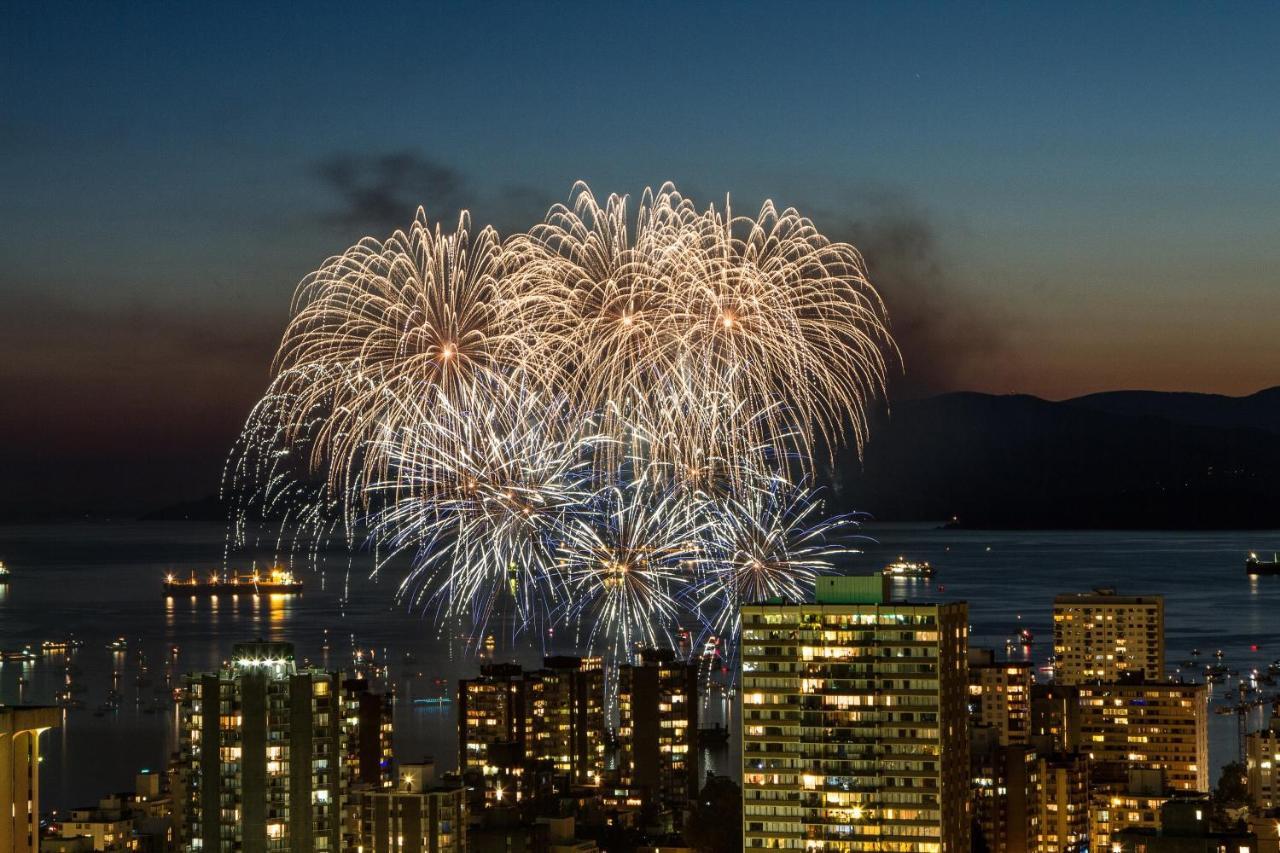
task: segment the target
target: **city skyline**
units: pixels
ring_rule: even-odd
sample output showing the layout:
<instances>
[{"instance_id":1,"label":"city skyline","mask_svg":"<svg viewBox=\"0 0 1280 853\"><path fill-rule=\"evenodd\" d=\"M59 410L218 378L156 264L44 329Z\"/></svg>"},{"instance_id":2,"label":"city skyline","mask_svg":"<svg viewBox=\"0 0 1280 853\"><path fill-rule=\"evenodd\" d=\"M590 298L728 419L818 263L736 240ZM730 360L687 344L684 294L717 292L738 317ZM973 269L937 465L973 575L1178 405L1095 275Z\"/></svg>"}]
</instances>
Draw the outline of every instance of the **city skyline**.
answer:
<instances>
[{"instance_id":1,"label":"city skyline","mask_svg":"<svg viewBox=\"0 0 1280 853\"><path fill-rule=\"evenodd\" d=\"M101 4L26 0L0 25L0 304L0 734L0 853L1268 853L1280 853L1280 175L1280 6L1081 2L1071 6L868 2L523 3Z\"/></svg>"}]
</instances>

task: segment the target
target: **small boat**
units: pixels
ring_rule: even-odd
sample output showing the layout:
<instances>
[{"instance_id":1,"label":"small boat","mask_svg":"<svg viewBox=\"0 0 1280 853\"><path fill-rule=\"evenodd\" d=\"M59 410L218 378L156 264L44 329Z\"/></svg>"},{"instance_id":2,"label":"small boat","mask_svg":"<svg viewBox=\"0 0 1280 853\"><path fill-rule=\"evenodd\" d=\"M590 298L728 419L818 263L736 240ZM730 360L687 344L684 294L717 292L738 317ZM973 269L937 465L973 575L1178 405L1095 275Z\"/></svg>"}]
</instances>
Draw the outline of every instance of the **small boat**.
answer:
<instances>
[{"instance_id":1,"label":"small boat","mask_svg":"<svg viewBox=\"0 0 1280 853\"><path fill-rule=\"evenodd\" d=\"M1280 554L1273 553L1271 561L1260 558L1257 553L1250 553L1245 562L1245 567L1247 575L1275 575L1280 574Z\"/></svg>"},{"instance_id":2,"label":"small boat","mask_svg":"<svg viewBox=\"0 0 1280 853\"><path fill-rule=\"evenodd\" d=\"M39 656L29 645L21 649L17 649L0 651L0 659L11 661L18 661L29 662L37 660Z\"/></svg>"},{"instance_id":3,"label":"small boat","mask_svg":"<svg viewBox=\"0 0 1280 853\"><path fill-rule=\"evenodd\" d=\"M886 566L883 570L883 574L890 577L908 577L912 578L923 577L932 577L936 571L927 561L917 562L909 561L900 556L897 560Z\"/></svg>"},{"instance_id":4,"label":"small boat","mask_svg":"<svg viewBox=\"0 0 1280 853\"><path fill-rule=\"evenodd\" d=\"M7 584L11 573L3 561L0 561L0 585Z\"/></svg>"}]
</instances>

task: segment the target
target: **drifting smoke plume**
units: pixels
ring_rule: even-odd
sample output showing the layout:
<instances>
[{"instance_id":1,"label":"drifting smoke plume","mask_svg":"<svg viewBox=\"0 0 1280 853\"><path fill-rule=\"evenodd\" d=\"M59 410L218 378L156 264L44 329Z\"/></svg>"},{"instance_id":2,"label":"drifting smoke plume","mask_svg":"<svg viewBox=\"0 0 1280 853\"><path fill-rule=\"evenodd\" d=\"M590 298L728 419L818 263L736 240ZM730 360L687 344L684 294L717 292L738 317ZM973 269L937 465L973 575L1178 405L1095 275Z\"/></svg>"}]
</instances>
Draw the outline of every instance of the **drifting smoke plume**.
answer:
<instances>
[{"instance_id":1,"label":"drifting smoke plume","mask_svg":"<svg viewBox=\"0 0 1280 853\"><path fill-rule=\"evenodd\" d=\"M851 205L869 211L865 216L853 217L837 215L819 217L833 237L858 246L868 266L869 277L886 300L892 332L902 355L901 369L889 371L890 398L910 398L974 386L974 373L986 362L1000 357L1007 343L1001 324L988 305L978 304L964 294L943 252L931 218L897 196L881 193Z\"/></svg>"}]
</instances>

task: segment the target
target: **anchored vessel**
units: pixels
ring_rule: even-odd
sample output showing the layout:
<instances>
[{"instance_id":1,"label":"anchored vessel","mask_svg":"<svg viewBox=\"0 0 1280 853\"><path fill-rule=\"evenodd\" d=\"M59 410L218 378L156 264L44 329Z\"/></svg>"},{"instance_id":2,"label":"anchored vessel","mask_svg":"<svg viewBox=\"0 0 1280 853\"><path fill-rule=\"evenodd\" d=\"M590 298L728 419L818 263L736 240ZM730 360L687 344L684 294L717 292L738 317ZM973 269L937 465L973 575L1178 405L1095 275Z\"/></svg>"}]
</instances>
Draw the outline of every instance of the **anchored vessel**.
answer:
<instances>
[{"instance_id":1,"label":"anchored vessel","mask_svg":"<svg viewBox=\"0 0 1280 853\"><path fill-rule=\"evenodd\" d=\"M902 557L891 563L883 569L883 574L890 577L933 577L934 569L927 561L917 562L909 561Z\"/></svg>"},{"instance_id":2,"label":"anchored vessel","mask_svg":"<svg viewBox=\"0 0 1280 853\"><path fill-rule=\"evenodd\" d=\"M256 570L249 574L219 573L215 571L206 578L198 578L193 572L188 579L177 578L172 574L166 575L164 582L165 595L209 595L229 593L257 594L262 593L300 593L303 587L302 582L286 569L276 566L264 575Z\"/></svg>"},{"instance_id":3,"label":"anchored vessel","mask_svg":"<svg viewBox=\"0 0 1280 853\"><path fill-rule=\"evenodd\" d=\"M1273 554L1271 561L1259 558L1258 554L1252 552L1248 557L1245 562L1246 573L1250 575L1271 575L1280 574L1280 555Z\"/></svg>"}]
</instances>

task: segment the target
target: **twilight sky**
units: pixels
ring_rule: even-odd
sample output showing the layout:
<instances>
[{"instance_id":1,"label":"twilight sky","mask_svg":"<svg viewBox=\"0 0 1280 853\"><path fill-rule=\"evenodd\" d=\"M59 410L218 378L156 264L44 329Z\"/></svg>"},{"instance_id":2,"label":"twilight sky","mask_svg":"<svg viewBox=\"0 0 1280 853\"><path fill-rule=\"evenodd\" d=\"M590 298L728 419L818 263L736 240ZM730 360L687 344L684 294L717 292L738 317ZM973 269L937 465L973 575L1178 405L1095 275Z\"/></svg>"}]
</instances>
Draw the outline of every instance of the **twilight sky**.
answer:
<instances>
[{"instance_id":1,"label":"twilight sky","mask_svg":"<svg viewBox=\"0 0 1280 853\"><path fill-rule=\"evenodd\" d=\"M450 220L463 205L504 231L527 226L581 177L601 194L673 181L702 203L724 199L751 213L765 197L800 208L830 234L862 247L900 335L907 363L900 394L961 388L1057 397L1128 387L1247 393L1280 381L1280 10L1275 4L761 4L300 4L278 8L226 4L29 2L9 5L0 36L0 372L0 457L8 498L126 508L209 494L216 485L217 464L260 388L297 279L358 238L406 223L417 203Z\"/></svg>"}]
</instances>

